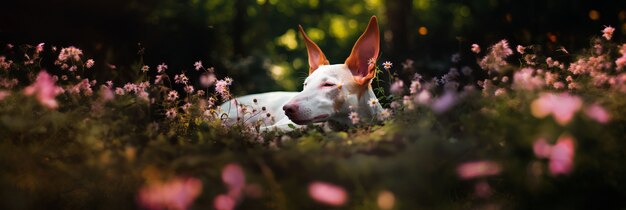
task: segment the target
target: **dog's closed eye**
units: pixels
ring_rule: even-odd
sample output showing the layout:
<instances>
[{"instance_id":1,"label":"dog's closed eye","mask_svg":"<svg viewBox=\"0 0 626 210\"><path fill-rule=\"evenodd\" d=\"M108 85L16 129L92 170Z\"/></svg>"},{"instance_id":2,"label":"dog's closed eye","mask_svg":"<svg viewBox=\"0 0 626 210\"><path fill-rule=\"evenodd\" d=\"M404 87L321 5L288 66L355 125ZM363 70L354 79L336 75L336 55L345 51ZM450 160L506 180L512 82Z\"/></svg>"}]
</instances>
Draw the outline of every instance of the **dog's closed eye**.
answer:
<instances>
[{"instance_id":1,"label":"dog's closed eye","mask_svg":"<svg viewBox=\"0 0 626 210\"><path fill-rule=\"evenodd\" d=\"M325 87L333 87L337 84L327 82L325 83L324 83L320 86Z\"/></svg>"}]
</instances>

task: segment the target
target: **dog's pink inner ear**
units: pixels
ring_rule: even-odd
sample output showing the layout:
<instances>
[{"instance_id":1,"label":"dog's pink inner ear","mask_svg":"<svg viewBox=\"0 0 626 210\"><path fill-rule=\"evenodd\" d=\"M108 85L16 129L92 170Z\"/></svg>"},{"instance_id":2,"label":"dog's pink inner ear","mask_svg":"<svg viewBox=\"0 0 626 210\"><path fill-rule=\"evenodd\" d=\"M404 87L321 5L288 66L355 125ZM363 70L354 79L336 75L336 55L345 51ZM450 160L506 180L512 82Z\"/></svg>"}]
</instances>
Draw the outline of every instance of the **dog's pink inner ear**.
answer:
<instances>
[{"instance_id":1,"label":"dog's pink inner ear","mask_svg":"<svg viewBox=\"0 0 626 210\"><path fill-rule=\"evenodd\" d=\"M324 65L328 65L329 63L324 54L318 46L318 45L313 42L306 34L301 26L299 24L299 31L302 35L304 39L308 54L308 59L310 68L309 70L309 74L313 73L319 66Z\"/></svg>"},{"instance_id":2,"label":"dog's pink inner ear","mask_svg":"<svg viewBox=\"0 0 626 210\"><path fill-rule=\"evenodd\" d=\"M354 46L349 57L346 59L345 63L351 71L357 83L361 85L367 85L375 75L375 68L377 57L379 53L380 43L380 36L376 16L372 16L367 27L364 32L357 41Z\"/></svg>"}]
</instances>

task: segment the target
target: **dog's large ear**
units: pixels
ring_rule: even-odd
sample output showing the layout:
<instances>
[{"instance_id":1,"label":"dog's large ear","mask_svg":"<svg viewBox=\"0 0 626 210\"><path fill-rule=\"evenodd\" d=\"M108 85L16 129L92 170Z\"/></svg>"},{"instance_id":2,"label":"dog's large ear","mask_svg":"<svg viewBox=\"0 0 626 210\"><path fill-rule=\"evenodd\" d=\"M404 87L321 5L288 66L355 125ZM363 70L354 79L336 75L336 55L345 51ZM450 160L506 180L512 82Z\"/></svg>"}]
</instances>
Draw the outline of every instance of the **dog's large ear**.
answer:
<instances>
[{"instance_id":1,"label":"dog's large ear","mask_svg":"<svg viewBox=\"0 0 626 210\"><path fill-rule=\"evenodd\" d=\"M308 54L308 60L310 68L309 70L309 74L313 73L319 66L324 65L328 65L329 63L324 54L318 46L318 45L313 42L306 34L303 29L302 26L298 26L299 31L303 37L305 42Z\"/></svg>"},{"instance_id":2,"label":"dog's large ear","mask_svg":"<svg viewBox=\"0 0 626 210\"><path fill-rule=\"evenodd\" d=\"M380 42L380 36L376 16L372 16L367 27L364 32L357 41L354 46L349 57L346 59L345 63L351 71L357 83L361 85L367 85L375 75L375 63L379 54Z\"/></svg>"}]
</instances>

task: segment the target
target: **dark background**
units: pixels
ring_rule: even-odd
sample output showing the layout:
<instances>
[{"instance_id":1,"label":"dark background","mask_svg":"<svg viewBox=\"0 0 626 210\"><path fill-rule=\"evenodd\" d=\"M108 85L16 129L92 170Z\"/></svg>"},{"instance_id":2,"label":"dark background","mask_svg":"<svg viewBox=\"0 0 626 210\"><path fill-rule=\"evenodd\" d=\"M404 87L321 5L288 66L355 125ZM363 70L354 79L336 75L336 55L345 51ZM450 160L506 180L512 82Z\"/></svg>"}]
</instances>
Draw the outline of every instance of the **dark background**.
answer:
<instances>
[{"instance_id":1,"label":"dark background","mask_svg":"<svg viewBox=\"0 0 626 210\"><path fill-rule=\"evenodd\" d=\"M237 93L299 88L301 80L307 73L306 52L295 30L300 23L324 51L331 63L342 63L348 55L353 44L365 27L371 15L378 15L383 40L380 61L393 61L396 71L407 58L414 60L417 71L424 74L438 74L445 73L452 54L470 55L469 46L473 43L479 43L484 51L492 44L502 39L508 39L512 46L521 45L542 44L542 50L548 53L562 46L572 51L590 46L590 37L599 36L605 25L617 28L613 40L621 42L626 31L626 3L620 1L516 0L465 0L447 1L425 0L385 0L347 1L319 0L314 1L298 0L120 0L96 1L72 0L47 1L21 0L6 2L0 8L0 44L37 44L44 41L47 47L55 46L64 47L72 45L83 49L85 56L96 60L97 68L103 69L108 64L115 64L121 72L128 70L139 61L139 42L145 49L144 62L154 68L162 62L168 63L170 73L192 70L194 61L202 60L205 66L215 66L219 77L232 76L238 84L234 86ZM428 33L420 34L419 27L426 29Z\"/></svg>"}]
</instances>

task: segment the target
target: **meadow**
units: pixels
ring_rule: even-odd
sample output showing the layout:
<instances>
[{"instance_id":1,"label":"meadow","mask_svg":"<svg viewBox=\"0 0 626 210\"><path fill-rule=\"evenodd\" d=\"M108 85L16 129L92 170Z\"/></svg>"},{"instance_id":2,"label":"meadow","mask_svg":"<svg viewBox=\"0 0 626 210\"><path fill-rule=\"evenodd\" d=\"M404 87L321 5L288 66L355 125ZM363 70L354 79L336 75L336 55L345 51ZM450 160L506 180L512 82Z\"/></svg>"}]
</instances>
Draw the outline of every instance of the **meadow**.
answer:
<instances>
[{"instance_id":1,"label":"meadow","mask_svg":"<svg viewBox=\"0 0 626 210\"><path fill-rule=\"evenodd\" d=\"M274 120L271 115L257 122L246 121L247 117L265 113L256 103L240 109L242 120L234 125L223 124L225 117L218 105L236 96L229 89L255 81L236 81L200 60L186 66L170 66L166 63L144 63L140 48L136 64L130 72L122 72L113 64L100 65L78 46L56 46L50 43L6 45L0 58L0 208L5 209L393 209L619 209L625 207L626 187L626 144L624 136L626 129L626 45L612 40L614 28L607 26L591 39L587 49L566 49L562 47L548 51L541 44L525 46L503 40L496 43L468 43L450 57L452 61L447 73L441 76L421 75L410 59L400 64L377 60L377 78L373 81L378 100L386 110L372 119L351 115L353 126L345 131L326 131L316 124L290 132L261 132L258 128ZM42 63L50 63L53 68L44 68Z\"/></svg>"}]
</instances>

